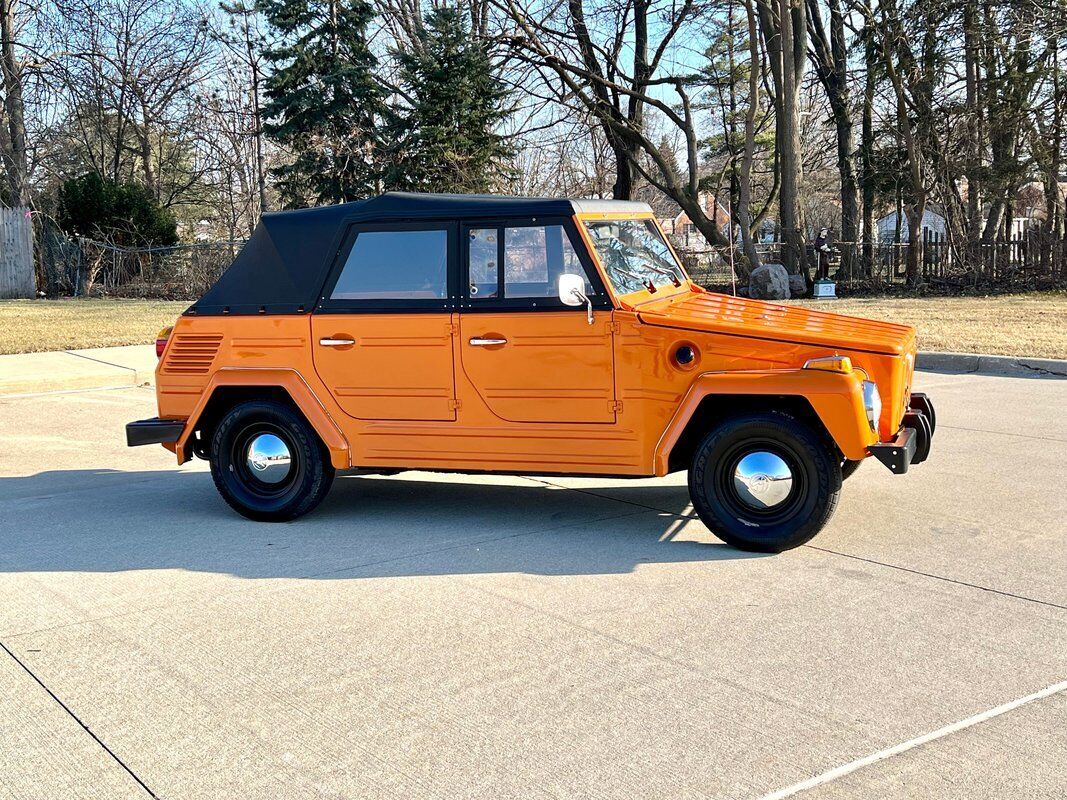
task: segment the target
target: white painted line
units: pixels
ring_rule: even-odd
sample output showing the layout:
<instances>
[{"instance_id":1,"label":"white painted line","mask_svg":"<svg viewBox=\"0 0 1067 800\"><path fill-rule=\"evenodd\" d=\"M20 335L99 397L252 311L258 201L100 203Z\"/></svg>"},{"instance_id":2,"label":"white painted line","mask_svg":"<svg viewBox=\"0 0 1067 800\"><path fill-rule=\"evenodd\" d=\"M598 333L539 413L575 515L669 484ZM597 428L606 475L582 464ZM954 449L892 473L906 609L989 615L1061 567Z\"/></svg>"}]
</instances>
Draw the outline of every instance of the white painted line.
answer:
<instances>
[{"instance_id":1,"label":"white painted line","mask_svg":"<svg viewBox=\"0 0 1067 800\"><path fill-rule=\"evenodd\" d=\"M988 710L915 738L835 768L809 779L764 796L759 800L781 800L835 780L862 768L1006 713L1027 704L1067 690L1067 681L1063 681L1031 694Z\"/></svg>"}]
</instances>

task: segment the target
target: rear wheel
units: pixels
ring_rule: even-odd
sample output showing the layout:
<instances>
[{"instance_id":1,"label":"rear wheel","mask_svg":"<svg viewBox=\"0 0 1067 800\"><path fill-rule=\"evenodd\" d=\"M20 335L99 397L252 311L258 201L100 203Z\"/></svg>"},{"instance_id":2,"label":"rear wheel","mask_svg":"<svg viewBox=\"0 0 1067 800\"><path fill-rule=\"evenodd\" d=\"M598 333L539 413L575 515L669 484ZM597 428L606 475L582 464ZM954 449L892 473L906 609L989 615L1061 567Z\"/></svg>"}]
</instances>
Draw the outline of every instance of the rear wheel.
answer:
<instances>
[{"instance_id":1,"label":"rear wheel","mask_svg":"<svg viewBox=\"0 0 1067 800\"><path fill-rule=\"evenodd\" d=\"M211 472L218 491L231 507L248 518L261 521L284 521L296 518L310 511L322 501L332 484L334 470L314 430L301 415L285 404L268 400L246 402L236 406L226 414L215 429L210 448Z\"/></svg>"},{"instance_id":2,"label":"rear wheel","mask_svg":"<svg viewBox=\"0 0 1067 800\"><path fill-rule=\"evenodd\" d=\"M710 530L729 544L744 550L763 552L779 552L799 546L814 537L829 520L836 506L842 481L841 467L835 447L820 433L792 417L777 412L732 418L723 422L710 432L696 450L689 475L690 494L697 513Z\"/></svg>"}]
</instances>

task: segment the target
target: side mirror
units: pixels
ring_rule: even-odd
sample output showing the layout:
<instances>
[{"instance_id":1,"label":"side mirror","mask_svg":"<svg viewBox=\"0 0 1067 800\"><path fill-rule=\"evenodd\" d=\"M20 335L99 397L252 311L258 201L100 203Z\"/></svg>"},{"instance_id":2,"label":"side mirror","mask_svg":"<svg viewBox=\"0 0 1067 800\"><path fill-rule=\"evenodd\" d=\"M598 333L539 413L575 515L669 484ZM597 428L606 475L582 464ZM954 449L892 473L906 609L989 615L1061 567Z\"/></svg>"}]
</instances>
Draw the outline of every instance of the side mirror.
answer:
<instances>
[{"instance_id":1,"label":"side mirror","mask_svg":"<svg viewBox=\"0 0 1067 800\"><path fill-rule=\"evenodd\" d=\"M592 303L585 293L585 281L581 275L565 273L559 276L558 285L558 292L560 301L568 306L579 306L584 303L587 308L587 318L590 325L594 323Z\"/></svg>"}]
</instances>

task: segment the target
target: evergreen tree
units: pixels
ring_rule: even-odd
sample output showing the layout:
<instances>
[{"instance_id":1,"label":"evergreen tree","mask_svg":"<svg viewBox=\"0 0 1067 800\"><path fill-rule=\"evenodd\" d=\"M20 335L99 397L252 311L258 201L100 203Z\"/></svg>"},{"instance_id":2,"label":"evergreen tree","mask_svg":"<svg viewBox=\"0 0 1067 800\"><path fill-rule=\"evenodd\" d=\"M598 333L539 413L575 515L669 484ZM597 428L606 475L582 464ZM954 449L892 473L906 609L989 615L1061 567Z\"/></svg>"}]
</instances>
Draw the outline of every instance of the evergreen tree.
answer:
<instances>
[{"instance_id":1,"label":"evergreen tree","mask_svg":"<svg viewBox=\"0 0 1067 800\"><path fill-rule=\"evenodd\" d=\"M266 102L263 109L266 134L294 153L293 162L274 169L283 203L288 207L344 202L374 194L380 190L380 168L377 131L385 108L383 94L374 72L378 63L368 46L366 32L375 12L366 0L262 0L262 10L269 25L279 36L281 44L268 50L265 57L276 66L264 83Z\"/></svg>"},{"instance_id":2,"label":"evergreen tree","mask_svg":"<svg viewBox=\"0 0 1067 800\"><path fill-rule=\"evenodd\" d=\"M65 231L120 246L135 247L158 245L168 246L178 244L177 225L174 214L162 207L147 188L135 183L119 183L103 178L98 173L87 173L81 176L66 180L59 189L58 198L57 221Z\"/></svg>"},{"instance_id":3,"label":"evergreen tree","mask_svg":"<svg viewBox=\"0 0 1067 800\"><path fill-rule=\"evenodd\" d=\"M496 75L484 40L472 36L465 19L456 8L441 8L431 12L417 35L418 41L406 51L396 53L402 94L411 104L406 108L396 109L389 129L394 151L386 181L391 188L462 193L492 191L508 173L512 149L497 129L508 114L506 89Z\"/></svg>"}]
</instances>

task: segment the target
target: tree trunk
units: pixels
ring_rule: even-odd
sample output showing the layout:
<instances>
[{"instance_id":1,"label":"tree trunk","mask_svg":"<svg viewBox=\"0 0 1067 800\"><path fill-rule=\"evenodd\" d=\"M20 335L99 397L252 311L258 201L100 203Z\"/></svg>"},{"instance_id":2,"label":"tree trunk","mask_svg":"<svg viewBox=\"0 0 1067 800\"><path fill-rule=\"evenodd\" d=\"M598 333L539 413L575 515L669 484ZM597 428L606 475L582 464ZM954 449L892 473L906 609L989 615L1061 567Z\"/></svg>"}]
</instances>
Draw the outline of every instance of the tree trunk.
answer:
<instances>
[{"instance_id":1,"label":"tree trunk","mask_svg":"<svg viewBox=\"0 0 1067 800\"><path fill-rule=\"evenodd\" d=\"M761 64L757 34L755 11L753 5L754 0L744 0L747 19L749 54L748 107L745 120L743 156L739 176L739 198L737 206L737 213L741 233L743 250L748 263L748 273L760 266L760 259L753 239L751 205L751 174L754 158L756 117L759 105L759 83Z\"/></svg>"},{"instance_id":2,"label":"tree trunk","mask_svg":"<svg viewBox=\"0 0 1067 800\"><path fill-rule=\"evenodd\" d=\"M800 216L799 199L802 171L799 131L799 92L802 69L806 55L806 24L791 0L756 0L765 45L770 56L772 78L775 85L776 144L781 180L779 203L783 258L787 271L795 274L803 271L803 235ZM795 24L799 16L800 24Z\"/></svg>"},{"instance_id":3,"label":"tree trunk","mask_svg":"<svg viewBox=\"0 0 1067 800\"><path fill-rule=\"evenodd\" d=\"M876 87L874 46L871 36L871 32L867 30L867 39L865 45L865 75L860 156L862 181L862 229L863 255L861 273L866 276L872 275L874 266L875 210L875 179L873 167L874 138L873 119L873 106Z\"/></svg>"},{"instance_id":4,"label":"tree trunk","mask_svg":"<svg viewBox=\"0 0 1067 800\"><path fill-rule=\"evenodd\" d=\"M253 138L255 158L256 178L259 202L259 211L260 215L268 210L266 187L266 174L263 144L264 133L262 116L260 106L260 78L257 53L255 51L251 34L246 22L245 37L249 61L250 75L250 90L253 113ZM255 221L251 220L249 225L254 225Z\"/></svg>"},{"instance_id":5,"label":"tree trunk","mask_svg":"<svg viewBox=\"0 0 1067 800\"><path fill-rule=\"evenodd\" d=\"M8 151L4 153L12 204L25 207L30 202L28 178L27 140L24 116L22 77L15 51L14 26L12 0L0 0L0 38L2 42L0 49L0 62L2 66L4 89L4 109L8 131Z\"/></svg>"},{"instance_id":6,"label":"tree trunk","mask_svg":"<svg viewBox=\"0 0 1067 800\"><path fill-rule=\"evenodd\" d=\"M830 18L830 35L828 41L817 0L807 0L809 28L817 74L826 92L835 123L841 211L841 228L838 239L847 242L856 242L858 226L858 189L854 163L855 141L850 96L847 45L845 38L844 21L840 0L829 0ZM842 254L841 271L848 276L852 273L853 250L845 249Z\"/></svg>"},{"instance_id":7,"label":"tree trunk","mask_svg":"<svg viewBox=\"0 0 1067 800\"><path fill-rule=\"evenodd\" d=\"M969 242L976 242L981 231L981 190L978 174L982 165L982 149L981 138L982 134L981 115L979 107L978 64L978 52L977 10L974 0L966 0L963 17L966 93L967 125L970 142L970 149L967 176L968 195L967 200L967 232Z\"/></svg>"}]
</instances>

